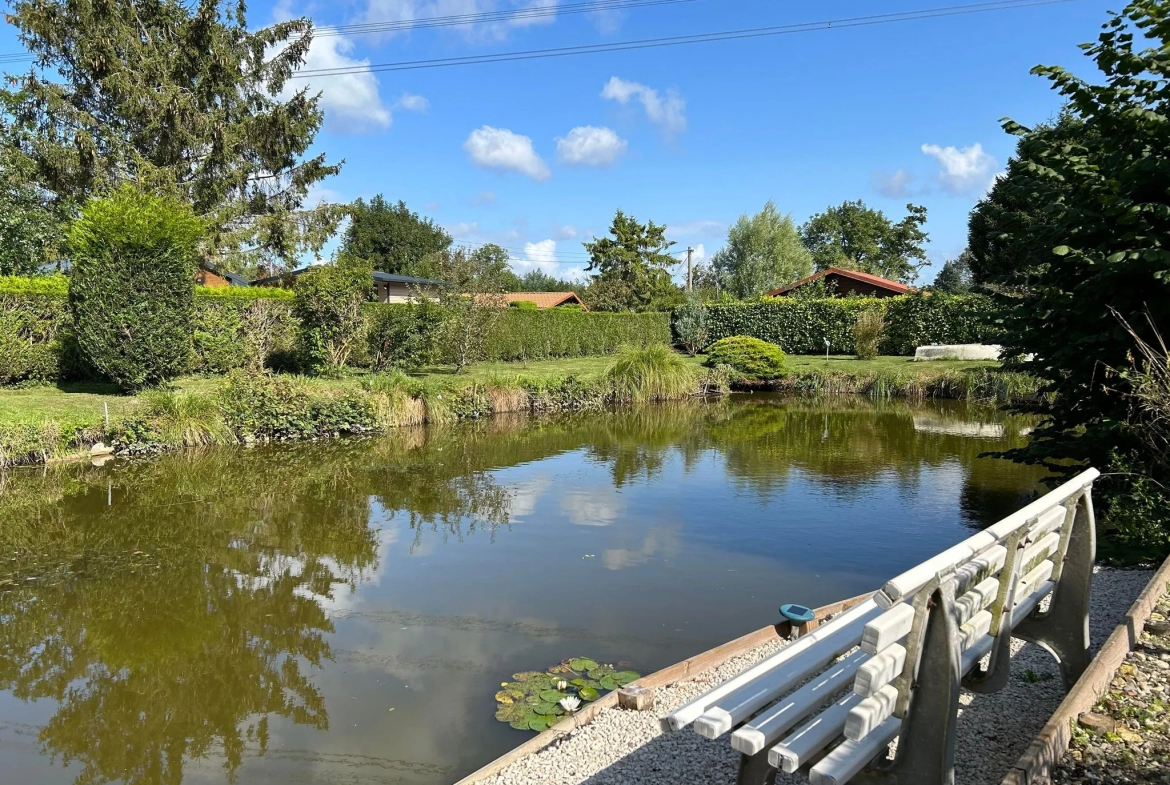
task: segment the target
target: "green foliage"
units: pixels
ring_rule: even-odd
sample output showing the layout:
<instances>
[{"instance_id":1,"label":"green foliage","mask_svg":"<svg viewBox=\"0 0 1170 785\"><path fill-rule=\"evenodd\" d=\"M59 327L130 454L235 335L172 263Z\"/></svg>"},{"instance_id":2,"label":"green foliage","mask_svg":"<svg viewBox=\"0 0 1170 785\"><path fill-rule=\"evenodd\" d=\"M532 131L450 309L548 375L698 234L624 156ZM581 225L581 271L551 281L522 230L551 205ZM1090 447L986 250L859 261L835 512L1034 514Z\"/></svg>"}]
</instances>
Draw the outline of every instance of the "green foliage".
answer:
<instances>
[{"instance_id":1,"label":"green foliage","mask_svg":"<svg viewBox=\"0 0 1170 785\"><path fill-rule=\"evenodd\" d=\"M299 323L297 335L297 352L302 368L308 373L318 375L340 373L353 352L364 340L363 304L369 299L372 283L372 270L368 261L346 254L340 254L334 262L315 267L296 277L293 310Z\"/></svg>"},{"instance_id":2,"label":"green foliage","mask_svg":"<svg viewBox=\"0 0 1170 785\"><path fill-rule=\"evenodd\" d=\"M295 377L258 374L236 373L227 376L223 388L217 393L217 404L229 429L239 440L286 440L372 433L379 429L376 411L370 399L356 390L344 391L315 388Z\"/></svg>"},{"instance_id":3,"label":"green foliage","mask_svg":"<svg viewBox=\"0 0 1170 785\"><path fill-rule=\"evenodd\" d=\"M856 353L854 330L859 313L878 308L885 314L886 332L879 349L882 354L912 355L917 346L935 343L998 343L1001 334L995 320L997 311L991 299L982 295L953 296L936 293L931 295L916 294L890 298L845 298L813 299L785 297L759 302L707 306L706 323L709 340L714 341L734 335L746 335L776 344L789 354L800 355L823 354L827 337L833 353Z\"/></svg>"},{"instance_id":4,"label":"green foliage","mask_svg":"<svg viewBox=\"0 0 1170 785\"><path fill-rule=\"evenodd\" d=\"M585 294L590 309L604 311L643 311L659 309L665 302L671 308L680 295L679 289L672 283L669 270L679 263L668 251L673 244L665 238L665 227L651 222L644 224L618 210L611 225L610 236L582 244L591 257L587 270L596 275Z\"/></svg>"},{"instance_id":5,"label":"green foliage","mask_svg":"<svg viewBox=\"0 0 1170 785\"><path fill-rule=\"evenodd\" d=\"M0 239L0 276L34 274L41 266L59 261L64 238L64 211L50 202L49 195L34 184L35 162L17 149L13 128L0 117ZM7 104L4 97L0 94L0 103Z\"/></svg>"},{"instance_id":6,"label":"green foliage","mask_svg":"<svg viewBox=\"0 0 1170 785\"><path fill-rule=\"evenodd\" d=\"M753 216L741 215L737 222L729 228L726 247L715 254L711 261L711 266L720 282L720 288L741 299L750 299L808 275L812 269L812 256L802 243L801 236L790 215L781 215L770 199L761 211Z\"/></svg>"},{"instance_id":7,"label":"green foliage","mask_svg":"<svg viewBox=\"0 0 1170 785\"><path fill-rule=\"evenodd\" d=\"M685 302L675 310L673 317L673 325L674 335L678 344L682 345L690 354L694 355L709 343L706 321L706 308L700 299L699 295L692 291L688 293Z\"/></svg>"},{"instance_id":8,"label":"green foliage","mask_svg":"<svg viewBox=\"0 0 1170 785\"><path fill-rule=\"evenodd\" d=\"M747 336L732 336L720 340L707 347L705 365L714 368L724 365L732 368L740 379L748 381L771 381L783 376L787 373L785 353L777 345Z\"/></svg>"},{"instance_id":9,"label":"green foliage","mask_svg":"<svg viewBox=\"0 0 1170 785\"><path fill-rule=\"evenodd\" d=\"M490 361L523 361L613 354L625 346L640 347L671 342L670 315L662 313L599 313L563 308L536 310L501 309L487 336L483 350L484 359Z\"/></svg>"},{"instance_id":10,"label":"green foliage","mask_svg":"<svg viewBox=\"0 0 1170 785\"><path fill-rule=\"evenodd\" d=\"M1018 460L1046 465L1062 476L1091 464L1107 472L1094 487L1105 524L1122 530L1131 525L1122 515L1140 515L1147 535L1152 554L1164 547L1168 516L1164 503L1159 513L1154 483L1164 483L1166 469L1142 437L1140 422L1131 422L1135 377L1125 373L1138 341L1156 345L1170 324L1170 203L1165 188L1170 179L1170 104L1167 100L1166 51L1170 44L1170 8L1165 3L1141 0L1110 16L1096 41L1083 47L1099 71L1086 80L1056 66L1034 68L1067 100L1073 121L1084 123L1086 132L1077 139L1058 139L1008 121L1004 129L1029 141L1029 177L1006 186L1018 202L1028 199L1043 207L1042 220L1023 234L1013 231L1010 245L1035 263L1005 281L1023 291L1006 321L1005 344L1009 355L1032 353L1028 368L1043 379L1042 423L1027 446L1009 453ZM1110 466L1124 467L1125 472L1109 473Z\"/></svg>"},{"instance_id":11,"label":"green foliage","mask_svg":"<svg viewBox=\"0 0 1170 785\"><path fill-rule=\"evenodd\" d=\"M193 358L189 370L197 373L218 374L241 368L256 370L263 368L274 355L288 355L294 351L297 326L290 303L283 298L203 297L196 296L192 326Z\"/></svg>"},{"instance_id":12,"label":"green foliage","mask_svg":"<svg viewBox=\"0 0 1170 785\"><path fill-rule=\"evenodd\" d=\"M615 400L624 403L639 403L679 399L695 395L698 388L698 371L669 347L661 344L638 349L627 349L622 351L606 371L606 377L613 386Z\"/></svg>"},{"instance_id":13,"label":"green foliage","mask_svg":"<svg viewBox=\"0 0 1170 785\"><path fill-rule=\"evenodd\" d=\"M879 308L870 308L857 314L853 332L856 356L860 359L871 359L878 356L880 346L886 326L883 310Z\"/></svg>"},{"instance_id":14,"label":"green foliage","mask_svg":"<svg viewBox=\"0 0 1170 785\"><path fill-rule=\"evenodd\" d=\"M448 232L433 221L409 210L403 200L392 206L378 193L368 204L360 198L350 206L350 223L345 232L342 249L345 253L369 260L375 270L396 274L418 277L425 277L433 274L428 261L432 256L446 252L451 246L452 238Z\"/></svg>"},{"instance_id":15,"label":"green foliage","mask_svg":"<svg viewBox=\"0 0 1170 785\"><path fill-rule=\"evenodd\" d=\"M370 304L365 307L369 355L373 369L379 371L396 368L412 371L418 370L436 361L438 357L440 332L444 319L444 313L437 303L424 297L413 303L391 304Z\"/></svg>"},{"instance_id":16,"label":"green foliage","mask_svg":"<svg viewBox=\"0 0 1170 785\"><path fill-rule=\"evenodd\" d=\"M918 269L927 264L924 246L928 236L921 228L926 223L927 208L911 204L907 205L908 215L896 224L879 211L868 207L860 201L846 202L811 217L801 229L805 247L811 252L816 269L821 270L834 267L857 270L908 283L913 280Z\"/></svg>"},{"instance_id":17,"label":"green foliage","mask_svg":"<svg viewBox=\"0 0 1170 785\"><path fill-rule=\"evenodd\" d=\"M290 267L303 251L318 251L335 230L344 210L333 205L303 206L310 187L339 170L321 155L305 157L323 120L318 96L305 86L289 96L289 76L305 63L312 37L310 20L301 18L254 30L246 22L244 5L220 0L92 3L81 0L19 0L10 5L9 21L17 28L21 44L38 58L39 68L26 70L2 96L17 124L9 139L32 164L28 185L44 192L55 205L80 204L125 182L176 197L207 221L210 230L205 249L210 258L230 257L236 267L266 262Z\"/></svg>"},{"instance_id":18,"label":"green foliage","mask_svg":"<svg viewBox=\"0 0 1170 785\"><path fill-rule=\"evenodd\" d=\"M972 254L969 249L965 249L958 257L946 261L941 268L934 281L933 289L950 294L965 294L970 290L972 283Z\"/></svg>"},{"instance_id":19,"label":"green foliage","mask_svg":"<svg viewBox=\"0 0 1170 785\"><path fill-rule=\"evenodd\" d=\"M193 306L193 279L196 247L203 234L204 225L188 207L168 198L145 194L126 184L105 198L91 200L71 228L69 238L73 264L68 294L79 348L86 364L124 389L135 389L169 380L186 371L191 348L191 321Z\"/></svg>"},{"instance_id":20,"label":"green foliage","mask_svg":"<svg viewBox=\"0 0 1170 785\"><path fill-rule=\"evenodd\" d=\"M519 310L534 311L539 310L539 306L535 302L526 300L522 300L518 301L510 301L508 306Z\"/></svg>"},{"instance_id":21,"label":"green foliage","mask_svg":"<svg viewBox=\"0 0 1170 785\"><path fill-rule=\"evenodd\" d=\"M1046 149L1067 144L1078 144L1095 136L1095 131L1066 107L1055 122L1039 124L1018 138L1016 153L1008 162L1006 173L995 181L987 195L978 202L971 212L968 222L969 267L972 281L977 284L1003 286L1015 289L1028 288L1033 270L1047 263L1048 253L1036 256L1029 240L1035 233L1049 231L1049 207L1045 200L1054 197L1064 200L1071 188L1071 183L1041 175L1042 158Z\"/></svg>"},{"instance_id":22,"label":"green foliage","mask_svg":"<svg viewBox=\"0 0 1170 785\"><path fill-rule=\"evenodd\" d=\"M546 273L542 269L537 268L527 272L520 280L520 286L515 289L516 291L533 292L556 292L571 291L575 292L584 286L579 282L559 279Z\"/></svg>"},{"instance_id":23,"label":"green foliage","mask_svg":"<svg viewBox=\"0 0 1170 785\"><path fill-rule=\"evenodd\" d=\"M271 300L290 301L295 299L295 293L291 290L279 287L261 286L255 286L243 287L239 286L217 287L195 286L195 295L197 299L201 298L223 300Z\"/></svg>"},{"instance_id":24,"label":"green foliage","mask_svg":"<svg viewBox=\"0 0 1170 785\"><path fill-rule=\"evenodd\" d=\"M33 295L66 296L68 292L68 277L58 273L50 275L22 276L0 276L0 294Z\"/></svg>"},{"instance_id":25,"label":"green foliage","mask_svg":"<svg viewBox=\"0 0 1170 785\"><path fill-rule=\"evenodd\" d=\"M31 381L42 382L55 381L77 374L77 353L68 305L63 291L56 291L60 276L48 279L0 279L0 385Z\"/></svg>"}]
</instances>

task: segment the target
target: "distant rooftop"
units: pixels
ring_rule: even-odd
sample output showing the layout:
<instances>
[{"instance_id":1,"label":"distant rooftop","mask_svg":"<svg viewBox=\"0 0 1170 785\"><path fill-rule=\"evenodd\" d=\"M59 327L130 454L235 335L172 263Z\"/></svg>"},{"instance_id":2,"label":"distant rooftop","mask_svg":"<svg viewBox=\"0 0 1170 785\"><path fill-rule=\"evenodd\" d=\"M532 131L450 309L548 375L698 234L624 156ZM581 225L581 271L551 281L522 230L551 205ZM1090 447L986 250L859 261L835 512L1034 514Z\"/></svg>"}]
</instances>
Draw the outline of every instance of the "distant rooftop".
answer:
<instances>
[{"instance_id":1,"label":"distant rooftop","mask_svg":"<svg viewBox=\"0 0 1170 785\"><path fill-rule=\"evenodd\" d=\"M387 273L380 271L374 271L372 275L374 281L381 283L396 283L414 285L446 286L445 282L434 280L401 275ZM297 276L313 269L316 265L312 265L277 275L256 280L253 285L266 285L274 283L278 283L291 276Z\"/></svg>"},{"instance_id":2,"label":"distant rooftop","mask_svg":"<svg viewBox=\"0 0 1170 785\"><path fill-rule=\"evenodd\" d=\"M779 296L829 276L834 275L869 284L897 294L903 294L912 290L912 287L902 283L871 274L842 268L831 267L807 277L768 292L768 296Z\"/></svg>"}]
</instances>

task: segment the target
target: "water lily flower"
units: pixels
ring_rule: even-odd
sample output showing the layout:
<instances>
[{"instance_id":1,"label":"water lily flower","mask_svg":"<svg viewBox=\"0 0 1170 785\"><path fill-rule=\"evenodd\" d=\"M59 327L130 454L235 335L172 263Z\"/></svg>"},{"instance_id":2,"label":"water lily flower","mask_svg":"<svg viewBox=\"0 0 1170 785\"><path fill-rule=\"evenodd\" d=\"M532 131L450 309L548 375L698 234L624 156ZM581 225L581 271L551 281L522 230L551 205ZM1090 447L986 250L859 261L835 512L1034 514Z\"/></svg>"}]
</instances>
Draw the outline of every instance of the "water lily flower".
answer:
<instances>
[{"instance_id":1,"label":"water lily flower","mask_svg":"<svg viewBox=\"0 0 1170 785\"><path fill-rule=\"evenodd\" d=\"M563 691L568 687L567 682L563 680L559 680L556 685L558 690Z\"/></svg>"},{"instance_id":2,"label":"water lily flower","mask_svg":"<svg viewBox=\"0 0 1170 785\"><path fill-rule=\"evenodd\" d=\"M571 713L575 712L579 707L581 702L580 699L574 696L569 696L560 700L559 703L565 710Z\"/></svg>"}]
</instances>

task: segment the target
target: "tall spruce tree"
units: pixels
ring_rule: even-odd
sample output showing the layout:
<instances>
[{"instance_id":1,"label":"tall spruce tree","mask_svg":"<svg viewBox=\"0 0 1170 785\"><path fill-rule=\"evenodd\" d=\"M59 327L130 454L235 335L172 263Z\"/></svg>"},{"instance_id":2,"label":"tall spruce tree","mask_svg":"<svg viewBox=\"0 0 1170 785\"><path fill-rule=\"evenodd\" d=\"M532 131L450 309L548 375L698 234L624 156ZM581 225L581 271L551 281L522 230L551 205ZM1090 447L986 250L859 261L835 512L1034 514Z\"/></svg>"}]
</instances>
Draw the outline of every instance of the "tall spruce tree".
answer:
<instances>
[{"instance_id":1,"label":"tall spruce tree","mask_svg":"<svg viewBox=\"0 0 1170 785\"><path fill-rule=\"evenodd\" d=\"M210 228L204 254L239 270L260 264L290 265L305 251L317 251L335 230L345 208L327 204L305 209L309 188L340 169L323 154L306 155L324 118L316 97L305 87L294 91L289 80L308 54L312 33L311 21L299 18L251 32L246 25L245 4L218 0L134 2L130 0L14 0L8 17L24 46L36 56L35 66L3 92L8 119L21 133L7 135L33 163L29 184L47 191L57 203L77 205L126 181L186 201Z\"/></svg>"},{"instance_id":2,"label":"tall spruce tree","mask_svg":"<svg viewBox=\"0 0 1170 785\"><path fill-rule=\"evenodd\" d=\"M595 275L587 293L591 309L611 311L644 311L666 306L681 298L680 291L671 281L670 271L679 261L667 252L673 244L665 238L665 227L651 222L643 224L618 209L609 230L612 237L597 238L582 244L591 257L586 269Z\"/></svg>"}]
</instances>

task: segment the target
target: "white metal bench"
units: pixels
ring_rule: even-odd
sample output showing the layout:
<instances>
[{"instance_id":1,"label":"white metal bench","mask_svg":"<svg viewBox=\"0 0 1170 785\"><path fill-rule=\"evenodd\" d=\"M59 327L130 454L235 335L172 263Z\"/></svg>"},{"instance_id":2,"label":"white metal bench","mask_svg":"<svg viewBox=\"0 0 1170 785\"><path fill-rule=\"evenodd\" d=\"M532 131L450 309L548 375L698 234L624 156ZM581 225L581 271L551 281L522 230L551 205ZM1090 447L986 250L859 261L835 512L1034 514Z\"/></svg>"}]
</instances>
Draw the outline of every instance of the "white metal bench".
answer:
<instances>
[{"instance_id":1,"label":"white metal bench","mask_svg":"<svg viewBox=\"0 0 1170 785\"><path fill-rule=\"evenodd\" d=\"M952 785L960 686L979 693L1001 690L1010 678L1010 644L1012 636L1037 643L1055 655L1068 689L1089 664L1088 603L1095 549L1095 527L1090 488L1099 472L1091 468L1003 520L887 582L873 597L804 635L764 661L661 719L663 731L674 732L688 727L713 740L731 732L730 744L742 754L739 785L771 785L778 771L804 773L813 785L837 785L850 781L872 785ZM894 760L888 760L888 746L899 739ZM1042 599L1053 595L1046 611L1038 610ZM989 653L991 662L985 670L978 664Z\"/></svg>"}]
</instances>

